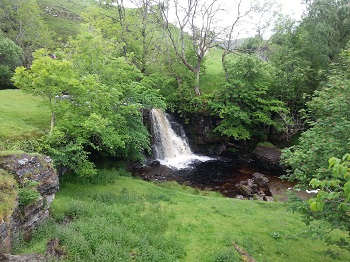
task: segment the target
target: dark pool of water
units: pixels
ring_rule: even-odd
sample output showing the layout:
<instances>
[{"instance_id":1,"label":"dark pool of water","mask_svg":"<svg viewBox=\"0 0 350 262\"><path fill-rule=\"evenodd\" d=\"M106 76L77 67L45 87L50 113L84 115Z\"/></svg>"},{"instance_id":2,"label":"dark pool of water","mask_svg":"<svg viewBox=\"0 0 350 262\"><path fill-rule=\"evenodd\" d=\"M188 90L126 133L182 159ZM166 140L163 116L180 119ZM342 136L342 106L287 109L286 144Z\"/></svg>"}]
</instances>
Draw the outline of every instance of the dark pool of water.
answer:
<instances>
[{"instance_id":1,"label":"dark pool of water","mask_svg":"<svg viewBox=\"0 0 350 262\"><path fill-rule=\"evenodd\" d=\"M235 185L241 182L252 178L254 173L258 172L264 174L269 180L269 189L266 193L266 195L282 201L286 200L286 193L288 189L294 186L294 183L284 181L279 177L282 173L273 172L263 169L255 164L255 162L244 156L237 155L229 158L221 157L216 157L212 160L205 162L195 162L191 164L189 168L178 170L172 169L166 166L147 167L138 172L138 175L148 180L163 181L177 181L178 183L201 189L211 190L220 192L227 197L235 197L240 194Z\"/></svg>"}]
</instances>

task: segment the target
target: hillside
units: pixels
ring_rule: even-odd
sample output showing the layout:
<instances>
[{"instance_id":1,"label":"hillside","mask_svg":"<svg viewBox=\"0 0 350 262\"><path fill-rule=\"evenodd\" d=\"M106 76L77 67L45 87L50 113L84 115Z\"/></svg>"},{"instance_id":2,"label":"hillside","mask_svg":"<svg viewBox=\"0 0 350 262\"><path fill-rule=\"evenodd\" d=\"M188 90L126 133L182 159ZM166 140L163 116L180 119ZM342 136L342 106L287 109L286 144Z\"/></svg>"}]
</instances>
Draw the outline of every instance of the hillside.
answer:
<instances>
[{"instance_id":1,"label":"hillside","mask_svg":"<svg viewBox=\"0 0 350 262\"><path fill-rule=\"evenodd\" d=\"M38 3L44 15L43 17L49 28L52 31L56 34L56 39L60 41L66 41L70 37L76 36L79 32L80 28L80 24L83 20L80 14L85 11L90 7L97 4L95 0L68 0L64 1L46 0L42 0L37 2Z\"/></svg>"}]
</instances>

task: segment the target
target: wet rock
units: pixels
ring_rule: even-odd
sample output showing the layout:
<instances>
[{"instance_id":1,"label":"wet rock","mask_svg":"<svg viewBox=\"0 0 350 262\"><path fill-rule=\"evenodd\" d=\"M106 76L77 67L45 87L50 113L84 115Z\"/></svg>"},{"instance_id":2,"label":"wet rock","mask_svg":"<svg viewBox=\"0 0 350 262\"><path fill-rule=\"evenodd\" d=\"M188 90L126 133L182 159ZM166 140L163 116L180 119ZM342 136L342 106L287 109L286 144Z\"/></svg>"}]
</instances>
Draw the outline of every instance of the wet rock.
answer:
<instances>
[{"instance_id":1,"label":"wet rock","mask_svg":"<svg viewBox=\"0 0 350 262\"><path fill-rule=\"evenodd\" d=\"M227 148L225 144L222 144L218 146L214 149L214 153L217 155L220 155L224 153L225 151L226 153Z\"/></svg>"},{"instance_id":2,"label":"wet rock","mask_svg":"<svg viewBox=\"0 0 350 262\"><path fill-rule=\"evenodd\" d=\"M268 179L264 174L258 173L254 173L252 179L249 179L242 181L241 180L239 184L236 184L236 188L238 189L240 194L249 199L260 200L267 201L267 195L271 195L268 185L269 180Z\"/></svg>"},{"instance_id":3,"label":"wet rock","mask_svg":"<svg viewBox=\"0 0 350 262\"><path fill-rule=\"evenodd\" d=\"M151 167L155 167L160 166L160 162L161 161L155 160L151 162L150 165Z\"/></svg>"}]
</instances>

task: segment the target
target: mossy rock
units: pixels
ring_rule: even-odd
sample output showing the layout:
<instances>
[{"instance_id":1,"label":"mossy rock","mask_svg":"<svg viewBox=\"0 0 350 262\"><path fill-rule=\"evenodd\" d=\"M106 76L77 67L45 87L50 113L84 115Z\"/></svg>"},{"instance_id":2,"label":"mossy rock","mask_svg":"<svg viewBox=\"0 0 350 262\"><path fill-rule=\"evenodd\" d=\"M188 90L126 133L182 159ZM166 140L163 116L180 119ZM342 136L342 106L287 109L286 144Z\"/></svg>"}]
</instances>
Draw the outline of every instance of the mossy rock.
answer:
<instances>
[{"instance_id":1,"label":"mossy rock","mask_svg":"<svg viewBox=\"0 0 350 262\"><path fill-rule=\"evenodd\" d=\"M17 184L13 176L8 174L5 170L1 169L0 170L0 222L3 221L7 222L14 210L16 205L17 193Z\"/></svg>"}]
</instances>

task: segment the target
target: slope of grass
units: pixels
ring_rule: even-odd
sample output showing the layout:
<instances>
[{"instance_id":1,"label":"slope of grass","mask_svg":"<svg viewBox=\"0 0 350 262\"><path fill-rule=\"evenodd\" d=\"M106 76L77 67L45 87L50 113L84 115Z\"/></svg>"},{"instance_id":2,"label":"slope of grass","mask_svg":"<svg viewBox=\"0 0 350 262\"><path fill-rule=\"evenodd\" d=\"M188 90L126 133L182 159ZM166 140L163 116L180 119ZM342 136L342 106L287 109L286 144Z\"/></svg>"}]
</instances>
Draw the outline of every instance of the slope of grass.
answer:
<instances>
[{"instance_id":1,"label":"slope of grass","mask_svg":"<svg viewBox=\"0 0 350 262\"><path fill-rule=\"evenodd\" d=\"M41 135L45 129L50 128L50 111L43 105L43 101L38 97L26 94L19 90L0 90L0 141L7 141L22 140L35 137Z\"/></svg>"},{"instance_id":2,"label":"slope of grass","mask_svg":"<svg viewBox=\"0 0 350 262\"><path fill-rule=\"evenodd\" d=\"M306 227L297 215L288 213L283 203L271 203L231 199L210 195L191 194L180 186L171 185L171 189L129 177L118 176L116 171L100 171L97 183L85 183L68 181L61 184L61 189L51 207L53 218L35 232L32 242L19 245L17 253L44 252L48 239L57 238L61 241L61 247L66 253L66 261L233 261L240 261L240 256L232 245L234 241L258 261L299 261L334 261L333 257L325 256L330 249L338 256L339 261L350 261L350 253L338 250L335 246L327 246L318 239L305 238L304 234Z\"/></svg>"},{"instance_id":3,"label":"slope of grass","mask_svg":"<svg viewBox=\"0 0 350 262\"><path fill-rule=\"evenodd\" d=\"M221 61L222 50L218 48L211 48L206 57L206 63L205 61L206 68L205 73L201 76L200 81L200 86L203 94L204 93L212 93L216 91L218 87L219 87L225 83L225 77Z\"/></svg>"},{"instance_id":4,"label":"slope of grass","mask_svg":"<svg viewBox=\"0 0 350 262\"><path fill-rule=\"evenodd\" d=\"M38 2L44 16L43 17L49 28L51 30L56 33L56 38L65 41L70 37L74 37L79 33L80 27L80 23L84 21L82 19L80 16L81 13L87 10L87 8L93 5L97 5L97 1L93 0L71 0L67 1L47 0L42 0Z\"/></svg>"}]
</instances>

